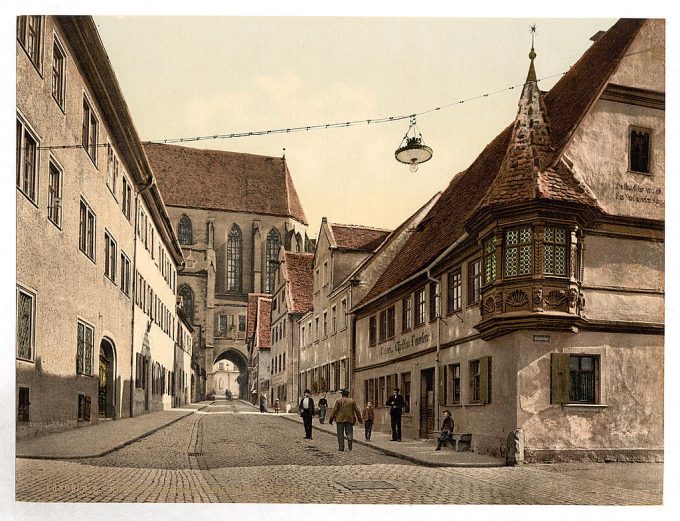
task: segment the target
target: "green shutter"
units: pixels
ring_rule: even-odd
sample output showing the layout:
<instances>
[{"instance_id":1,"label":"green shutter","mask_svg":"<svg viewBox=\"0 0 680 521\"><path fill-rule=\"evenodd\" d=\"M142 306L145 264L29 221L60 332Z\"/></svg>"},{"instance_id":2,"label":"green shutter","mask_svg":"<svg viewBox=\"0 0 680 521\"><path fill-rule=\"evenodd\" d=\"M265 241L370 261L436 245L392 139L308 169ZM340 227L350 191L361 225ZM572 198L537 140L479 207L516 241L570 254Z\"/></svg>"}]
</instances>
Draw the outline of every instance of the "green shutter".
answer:
<instances>
[{"instance_id":1,"label":"green shutter","mask_svg":"<svg viewBox=\"0 0 680 521\"><path fill-rule=\"evenodd\" d=\"M551 353L551 404L559 404L568 403L569 399L569 371L570 355L561 353Z\"/></svg>"},{"instance_id":2,"label":"green shutter","mask_svg":"<svg viewBox=\"0 0 680 521\"><path fill-rule=\"evenodd\" d=\"M488 370L489 366L489 356L484 356L479 359L480 367L480 403L485 404L489 403L489 374Z\"/></svg>"}]
</instances>

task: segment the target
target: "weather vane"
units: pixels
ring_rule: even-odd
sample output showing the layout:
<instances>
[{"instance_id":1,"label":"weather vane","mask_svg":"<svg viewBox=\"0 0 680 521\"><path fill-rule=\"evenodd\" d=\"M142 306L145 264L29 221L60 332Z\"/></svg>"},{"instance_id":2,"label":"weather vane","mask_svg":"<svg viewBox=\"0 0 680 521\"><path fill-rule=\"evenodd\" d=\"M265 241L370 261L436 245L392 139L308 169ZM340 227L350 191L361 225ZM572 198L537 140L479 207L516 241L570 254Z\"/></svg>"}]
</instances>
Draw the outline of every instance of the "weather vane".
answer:
<instances>
[{"instance_id":1,"label":"weather vane","mask_svg":"<svg viewBox=\"0 0 680 521\"><path fill-rule=\"evenodd\" d=\"M534 47L534 38L537 33L537 28L536 23L534 23L529 26L532 40L532 50Z\"/></svg>"}]
</instances>

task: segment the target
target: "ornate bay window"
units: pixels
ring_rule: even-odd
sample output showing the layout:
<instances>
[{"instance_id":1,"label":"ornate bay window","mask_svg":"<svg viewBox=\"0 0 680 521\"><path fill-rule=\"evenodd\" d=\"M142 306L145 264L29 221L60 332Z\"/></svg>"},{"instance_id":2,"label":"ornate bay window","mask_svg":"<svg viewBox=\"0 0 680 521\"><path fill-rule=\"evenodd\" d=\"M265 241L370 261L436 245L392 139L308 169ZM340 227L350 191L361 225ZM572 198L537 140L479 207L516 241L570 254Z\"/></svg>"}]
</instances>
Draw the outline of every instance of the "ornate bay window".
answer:
<instances>
[{"instance_id":1,"label":"ornate bay window","mask_svg":"<svg viewBox=\"0 0 680 521\"><path fill-rule=\"evenodd\" d=\"M527 226L506 230L504 236L504 277L510 277L527 275L531 274L532 262L532 235L531 226Z\"/></svg>"}]
</instances>

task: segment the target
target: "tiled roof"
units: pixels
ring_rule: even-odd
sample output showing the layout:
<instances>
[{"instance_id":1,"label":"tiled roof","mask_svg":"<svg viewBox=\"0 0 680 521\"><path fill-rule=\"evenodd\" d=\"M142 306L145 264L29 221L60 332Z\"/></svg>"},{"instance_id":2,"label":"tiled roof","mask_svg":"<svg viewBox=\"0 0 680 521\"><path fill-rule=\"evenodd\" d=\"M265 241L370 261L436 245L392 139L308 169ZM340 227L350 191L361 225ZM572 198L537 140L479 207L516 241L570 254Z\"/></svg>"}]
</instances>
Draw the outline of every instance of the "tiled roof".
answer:
<instances>
[{"instance_id":1,"label":"tiled roof","mask_svg":"<svg viewBox=\"0 0 680 521\"><path fill-rule=\"evenodd\" d=\"M291 304L289 311L293 313L305 313L313 308L313 268L314 254L308 253L300 253L284 252L284 266L288 283L288 293L290 298Z\"/></svg>"},{"instance_id":2,"label":"tiled roof","mask_svg":"<svg viewBox=\"0 0 680 521\"><path fill-rule=\"evenodd\" d=\"M329 223L329 228L333 236L336 246L341 249L364 252L374 252L390 234L391 230L382 229L353 225Z\"/></svg>"},{"instance_id":3,"label":"tiled roof","mask_svg":"<svg viewBox=\"0 0 680 521\"><path fill-rule=\"evenodd\" d=\"M271 305L272 301L271 296L261 297L258 297L258 312L256 333L257 337L257 345L259 349L269 349L271 346Z\"/></svg>"},{"instance_id":4,"label":"tiled roof","mask_svg":"<svg viewBox=\"0 0 680 521\"><path fill-rule=\"evenodd\" d=\"M146 143L144 148L165 201L169 206L188 207L291 217L306 225L307 221L285 160L281 158L223 151L199 149L173 145Z\"/></svg>"},{"instance_id":5,"label":"tiled roof","mask_svg":"<svg viewBox=\"0 0 680 521\"><path fill-rule=\"evenodd\" d=\"M247 316L247 334L246 338L249 340L253 338L255 327L257 311L258 298L263 297L270 297L270 295L261 293L248 293Z\"/></svg>"},{"instance_id":6,"label":"tiled roof","mask_svg":"<svg viewBox=\"0 0 680 521\"><path fill-rule=\"evenodd\" d=\"M545 169L536 180L540 196L548 198L571 198L575 196L590 199L568 170L559 160L560 156L570 137L596 99L645 20L621 19L587 50L583 55L543 98L543 103L549 125L551 156L543 158L542 165ZM411 236L402 249L359 305L364 304L422 270L456 240L464 234L466 222L487 194L496 181L510 145L514 126L514 122L491 141L470 166L463 172L456 175L433 208L421 223L422 231Z\"/></svg>"}]
</instances>

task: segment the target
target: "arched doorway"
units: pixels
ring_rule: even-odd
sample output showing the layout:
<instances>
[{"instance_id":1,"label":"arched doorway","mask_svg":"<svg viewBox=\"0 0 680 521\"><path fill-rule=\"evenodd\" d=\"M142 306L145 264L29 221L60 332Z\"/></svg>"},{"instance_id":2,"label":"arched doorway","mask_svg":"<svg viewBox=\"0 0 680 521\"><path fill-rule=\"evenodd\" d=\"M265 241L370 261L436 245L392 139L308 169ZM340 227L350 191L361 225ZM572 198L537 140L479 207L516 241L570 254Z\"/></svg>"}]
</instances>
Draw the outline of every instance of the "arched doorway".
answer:
<instances>
[{"instance_id":1,"label":"arched doorway","mask_svg":"<svg viewBox=\"0 0 680 521\"><path fill-rule=\"evenodd\" d=\"M99 418L115 418L115 348L112 342L108 338L103 338L100 344L99 358Z\"/></svg>"}]
</instances>

